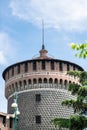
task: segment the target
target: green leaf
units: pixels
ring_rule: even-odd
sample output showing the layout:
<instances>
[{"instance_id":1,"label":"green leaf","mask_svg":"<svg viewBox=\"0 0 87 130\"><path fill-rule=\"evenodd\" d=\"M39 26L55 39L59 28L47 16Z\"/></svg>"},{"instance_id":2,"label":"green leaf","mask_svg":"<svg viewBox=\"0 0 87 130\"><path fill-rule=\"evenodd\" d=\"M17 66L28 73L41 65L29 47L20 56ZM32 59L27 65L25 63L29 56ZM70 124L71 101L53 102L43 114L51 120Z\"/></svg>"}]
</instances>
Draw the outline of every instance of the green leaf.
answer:
<instances>
[{"instance_id":1,"label":"green leaf","mask_svg":"<svg viewBox=\"0 0 87 130\"><path fill-rule=\"evenodd\" d=\"M72 43L70 45L72 49L75 49L75 45L76 44Z\"/></svg>"},{"instance_id":2,"label":"green leaf","mask_svg":"<svg viewBox=\"0 0 87 130\"><path fill-rule=\"evenodd\" d=\"M87 43L83 43L79 44L79 43L74 44L76 43L71 43L70 45L72 49L77 51L79 52L75 54L76 57L83 58L85 59L87 56Z\"/></svg>"}]
</instances>

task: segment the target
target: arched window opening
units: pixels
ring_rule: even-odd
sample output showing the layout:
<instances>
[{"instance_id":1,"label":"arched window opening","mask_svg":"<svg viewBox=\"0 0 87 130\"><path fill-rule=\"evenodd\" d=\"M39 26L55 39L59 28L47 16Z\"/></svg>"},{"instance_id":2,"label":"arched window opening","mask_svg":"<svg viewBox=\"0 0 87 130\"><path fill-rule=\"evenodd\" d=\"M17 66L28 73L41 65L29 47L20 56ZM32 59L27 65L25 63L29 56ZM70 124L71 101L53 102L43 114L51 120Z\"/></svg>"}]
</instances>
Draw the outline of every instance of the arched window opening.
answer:
<instances>
[{"instance_id":1,"label":"arched window opening","mask_svg":"<svg viewBox=\"0 0 87 130\"><path fill-rule=\"evenodd\" d=\"M44 83L47 83L47 78L44 78Z\"/></svg>"},{"instance_id":2,"label":"arched window opening","mask_svg":"<svg viewBox=\"0 0 87 130\"><path fill-rule=\"evenodd\" d=\"M35 79L33 79L33 84L36 84L37 82L37 80Z\"/></svg>"},{"instance_id":3,"label":"arched window opening","mask_svg":"<svg viewBox=\"0 0 87 130\"><path fill-rule=\"evenodd\" d=\"M60 78L60 84L64 83L63 82L62 78L61 80Z\"/></svg>"},{"instance_id":4,"label":"arched window opening","mask_svg":"<svg viewBox=\"0 0 87 130\"><path fill-rule=\"evenodd\" d=\"M28 84L31 84L31 79L29 79L28 82Z\"/></svg>"},{"instance_id":5,"label":"arched window opening","mask_svg":"<svg viewBox=\"0 0 87 130\"><path fill-rule=\"evenodd\" d=\"M58 78L54 79L54 83L57 84L58 84L58 79L56 79Z\"/></svg>"},{"instance_id":6,"label":"arched window opening","mask_svg":"<svg viewBox=\"0 0 87 130\"><path fill-rule=\"evenodd\" d=\"M42 83L42 79L40 77L38 80L38 83Z\"/></svg>"},{"instance_id":7,"label":"arched window opening","mask_svg":"<svg viewBox=\"0 0 87 130\"><path fill-rule=\"evenodd\" d=\"M23 81L19 81L19 89L23 89L22 82Z\"/></svg>"},{"instance_id":8,"label":"arched window opening","mask_svg":"<svg viewBox=\"0 0 87 130\"><path fill-rule=\"evenodd\" d=\"M23 81L24 87L25 89L26 87L26 80Z\"/></svg>"},{"instance_id":9,"label":"arched window opening","mask_svg":"<svg viewBox=\"0 0 87 130\"><path fill-rule=\"evenodd\" d=\"M53 83L53 79L51 77L49 80L49 83Z\"/></svg>"},{"instance_id":10,"label":"arched window opening","mask_svg":"<svg viewBox=\"0 0 87 130\"><path fill-rule=\"evenodd\" d=\"M68 83L66 79L64 82L64 84L65 90L67 87L67 83Z\"/></svg>"},{"instance_id":11,"label":"arched window opening","mask_svg":"<svg viewBox=\"0 0 87 130\"><path fill-rule=\"evenodd\" d=\"M60 81L60 85L62 89L63 84L63 80L61 78Z\"/></svg>"},{"instance_id":12,"label":"arched window opening","mask_svg":"<svg viewBox=\"0 0 87 130\"><path fill-rule=\"evenodd\" d=\"M71 81L69 81L69 84L71 84Z\"/></svg>"}]
</instances>

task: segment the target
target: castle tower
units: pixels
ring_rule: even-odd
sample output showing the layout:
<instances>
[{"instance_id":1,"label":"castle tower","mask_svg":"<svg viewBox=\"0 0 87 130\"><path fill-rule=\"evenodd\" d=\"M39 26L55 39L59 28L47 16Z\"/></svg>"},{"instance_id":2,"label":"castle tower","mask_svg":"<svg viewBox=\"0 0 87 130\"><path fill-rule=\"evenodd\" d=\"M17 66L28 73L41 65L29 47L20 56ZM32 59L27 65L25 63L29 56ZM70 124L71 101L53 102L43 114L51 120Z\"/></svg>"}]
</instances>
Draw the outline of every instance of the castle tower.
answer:
<instances>
[{"instance_id":1,"label":"castle tower","mask_svg":"<svg viewBox=\"0 0 87 130\"><path fill-rule=\"evenodd\" d=\"M67 71L72 70L78 70L83 71L83 68L82 68L78 65L71 62L57 59L50 57L46 54L49 52L45 49L45 47L43 43L41 48L39 57L36 57L33 59L28 60L17 63L14 64L6 68L3 73L3 77L5 81L5 97L7 98L8 104L8 113L13 113L13 108L12 110L11 105L13 101L14 95L13 97L15 90L18 94L18 102L20 113L18 121L18 130L56 130L54 126L51 124L51 120L55 118L56 117L67 117L74 113L72 107L71 109L61 105L61 102L65 99L74 98L67 89L67 85L71 83L78 83L78 79L73 77L71 77L68 75L66 75Z\"/></svg>"}]
</instances>

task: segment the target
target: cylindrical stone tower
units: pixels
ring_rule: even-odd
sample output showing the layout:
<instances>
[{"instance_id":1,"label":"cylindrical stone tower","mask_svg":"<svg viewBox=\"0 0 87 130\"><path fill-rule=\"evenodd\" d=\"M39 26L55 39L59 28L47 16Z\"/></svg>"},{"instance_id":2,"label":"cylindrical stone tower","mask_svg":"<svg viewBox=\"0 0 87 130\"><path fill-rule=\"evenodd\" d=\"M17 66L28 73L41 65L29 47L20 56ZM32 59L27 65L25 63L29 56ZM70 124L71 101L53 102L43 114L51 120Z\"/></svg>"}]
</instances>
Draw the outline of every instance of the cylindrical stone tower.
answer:
<instances>
[{"instance_id":1,"label":"cylindrical stone tower","mask_svg":"<svg viewBox=\"0 0 87 130\"><path fill-rule=\"evenodd\" d=\"M14 64L6 68L3 73L3 77L5 81L5 95L8 101L8 113L13 113L13 108L12 110L11 105L13 101L14 95L13 97L15 90L18 94L18 102L20 113L21 113L18 119L18 130L55 130L55 127L51 124L51 120L55 118L56 117L67 117L73 114L73 109L61 105L61 102L65 99L67 99L74 98L67 89L67 85L71 83L75 83L78 84L78 78L75 78L68 75L66 75L67 71L72 70L78 70L83 71L83 68L82 68L78 65L71 62L52 58L47 55L48 51L46 50L44 45L42 45L42 49L40 51L40 56L32 59Z\"/></svg>"}]
</instances>

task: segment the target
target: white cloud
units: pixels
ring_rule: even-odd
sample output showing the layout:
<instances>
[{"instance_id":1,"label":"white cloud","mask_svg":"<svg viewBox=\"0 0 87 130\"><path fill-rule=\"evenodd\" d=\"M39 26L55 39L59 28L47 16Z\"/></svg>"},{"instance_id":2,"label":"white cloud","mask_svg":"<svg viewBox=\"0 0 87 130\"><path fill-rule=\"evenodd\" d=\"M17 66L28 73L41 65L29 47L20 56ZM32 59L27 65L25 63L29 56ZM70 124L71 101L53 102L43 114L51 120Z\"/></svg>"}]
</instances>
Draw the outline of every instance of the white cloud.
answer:
<instances>
[{"instance_id":1,"label":"white cloud","mask_svg":"<svg viewBox=\"0 0 87 130\"><path fill-rule=\"evenodd\" d=\"M7 61L2 51L0 51L0 64L6 64L7 62Z\"/></svg>"},{"instance_id":2,"label":"white cloud","mask_svg":"<svg viewBox=\"0 0 87 130\"><path fill-rule=\"evenodd\" d=\"M61 29L67 29L71 30L73 29L77 30L82 29L86 29L87 27L86 22L87 24L87 0L20 0L22 1L15 0L11 0L10 5L10 6L12 10L12 14L19 17L19 18L33 23L37 25L40 25L41 23L41 19L43 18L47 26L54 28Z\"/></svg>"},{"instance_id":3,"label":"white cloud","mask_svg":"<svg viewBox=\"0 0 87 130\"><path fill-rule=\"evenodd\" d=\"M16 49L14 49L12 44L14 43L14 39L13 41L8 34L4 32L0 32L0 64L4 65L7 64L11 56L14 54L15 50Z\"/></svg>"}]
</instances>

